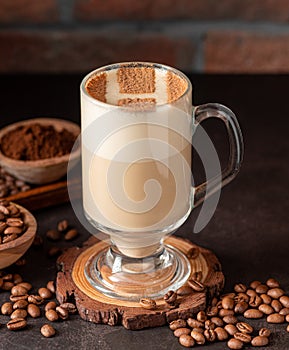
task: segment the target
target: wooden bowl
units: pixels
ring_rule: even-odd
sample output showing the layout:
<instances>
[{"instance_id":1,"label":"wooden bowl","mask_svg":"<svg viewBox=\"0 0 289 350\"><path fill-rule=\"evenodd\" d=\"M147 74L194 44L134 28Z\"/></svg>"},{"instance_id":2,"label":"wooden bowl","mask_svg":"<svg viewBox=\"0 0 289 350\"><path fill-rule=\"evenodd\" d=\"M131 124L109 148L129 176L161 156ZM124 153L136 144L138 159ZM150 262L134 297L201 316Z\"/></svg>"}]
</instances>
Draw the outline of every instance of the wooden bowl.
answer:
<instances>
[{"instance_id":1,"label":"wooden bowl","mask_svg":"<svg viewBox=\"0 0 289 350\"><path fill-rule=\"evenodd\" d=\"M16 160L5 156L0 148L0 165L9 173L19 179L32 184L43 184L53 182L64 176L67 172L68 162L71 169L80 160L80 144L78 147L74 147L71 153L62 156L38 160L28 160L30 161ZM3 137L6 133L24 125L38 123L44 125L53 125L56 130L59 131L63 130L64 128L76 136L80 135L80 127L74 123L66 120L51 118L35 118L10 124L0 130L0 144Z\"/></svg>"},{"instance_id":2,"label":"wooden bowl","mask_svg":"<svg viewBox=\"0 0 289 350\"><path fill-rule=\"evenodd\" d=\"M20 211L22 215L22 219L24 223L27 228L25 232L20 236L14 240L4 244L0 244L0 269L2 269L9 266L15 262L20 258L21 258L31 245L35 237L36 232L37 228L37 224L36 220L32 214L28 210L23 207L13 203Z\"/></svg>"}]
</instances>

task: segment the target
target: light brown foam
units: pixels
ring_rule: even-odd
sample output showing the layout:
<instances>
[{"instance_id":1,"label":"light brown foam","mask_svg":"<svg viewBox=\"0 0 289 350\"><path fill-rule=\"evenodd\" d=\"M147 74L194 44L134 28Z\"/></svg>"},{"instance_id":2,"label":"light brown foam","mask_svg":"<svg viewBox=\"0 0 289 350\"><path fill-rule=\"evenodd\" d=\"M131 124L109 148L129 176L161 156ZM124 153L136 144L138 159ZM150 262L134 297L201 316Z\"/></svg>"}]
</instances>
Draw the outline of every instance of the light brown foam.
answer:
<instances>
[{"instance_id":1,"label":"light brown foam","mask_svg":"<svg viewBox=\"0 0 289 350\"><path fill-rule=\"evenodd\" d=\"M143 110L150 109L154 106L156 105L156 99L154 98L124 98L126 99L122 99L118 100L118 106L129 107L137 108L139 110Z\"/></svg>"},{"instance_id":2,"label":"light brown foam","mask_svg":"<svg viewBox=\"0 0 289 350\"><path fill-rule=\"evenodd\" d=\"M123 67L118 69L117 74L117 80L119 84L119 89L120 93L139 94L147 93L151 93L155 92L155 69L150 67Z\"/></svg>"},{"instance_id":3,"label":"light brown foam","mask_svg":"<svg viewBox=\"0 0 289 350\"><path fill-rule=\"evenodd\" d=\"M107 78L107 74L105 73L101 73L91 77L87 82L85 87L88 93L94 98L102 102L107 102L106 99L106 94Z\"/></svg>"},{"instance_id":4,"label":"light brown foam","mask_svg":"<svg viewBox=\"0 0 289 350\"><path fill-rule=\"evenodd\" d=\"M168 94L168 103L170 103L176 100L181 96L183 95L187 88L187 82L183 79L175 74L169 71L166 74L167 96Z\"/></svg>"}]
</instances>

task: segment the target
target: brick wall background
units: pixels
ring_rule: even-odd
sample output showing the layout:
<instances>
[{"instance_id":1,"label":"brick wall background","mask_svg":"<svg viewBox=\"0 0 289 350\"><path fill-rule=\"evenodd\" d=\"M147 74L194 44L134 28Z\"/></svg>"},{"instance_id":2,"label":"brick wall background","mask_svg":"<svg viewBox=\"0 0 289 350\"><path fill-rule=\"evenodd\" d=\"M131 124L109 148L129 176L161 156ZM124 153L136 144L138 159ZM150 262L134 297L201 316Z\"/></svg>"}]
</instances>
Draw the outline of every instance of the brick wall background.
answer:
<instances>
[{"instance_id":1,"label":"brick wall background","mask_svg":"<svg viewBox=\"0 0 289 350\"><path fill-rule=\"evenodd\" d=\"M128 60L139 60L159 62L169 64L187 72L226 73L289 73L289 0L113 0L0 0L0 73L13 72L86 72L101 65Z\"/></svg>"}]
</instances>

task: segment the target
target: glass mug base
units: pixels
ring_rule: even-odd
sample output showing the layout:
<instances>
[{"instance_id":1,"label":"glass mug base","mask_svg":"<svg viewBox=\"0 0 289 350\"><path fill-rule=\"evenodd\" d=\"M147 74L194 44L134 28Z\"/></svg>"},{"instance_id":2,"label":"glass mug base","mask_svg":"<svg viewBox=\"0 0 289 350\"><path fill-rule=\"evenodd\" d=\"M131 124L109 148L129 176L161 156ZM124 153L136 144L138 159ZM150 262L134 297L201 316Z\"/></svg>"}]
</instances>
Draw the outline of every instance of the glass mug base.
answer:
<instances>
[{"instance_id":1,"label":"glass mug base","mask_svg":"<svg viewBox=\"0 0 289 350\"><path fill-rule=\"evenodd\" d=\"M134 258L125 256L113 245L92 256L88 261L85 267L85 275L89 283L98 291L109 297L121 300L138 301L143 297L147 297L156 299L161 298L170 290L176 290L185 283L189 276L191 271L190 263L184 254L175 248L164 244L152 255L142 258Z\"/></svg>"}]
</instances>

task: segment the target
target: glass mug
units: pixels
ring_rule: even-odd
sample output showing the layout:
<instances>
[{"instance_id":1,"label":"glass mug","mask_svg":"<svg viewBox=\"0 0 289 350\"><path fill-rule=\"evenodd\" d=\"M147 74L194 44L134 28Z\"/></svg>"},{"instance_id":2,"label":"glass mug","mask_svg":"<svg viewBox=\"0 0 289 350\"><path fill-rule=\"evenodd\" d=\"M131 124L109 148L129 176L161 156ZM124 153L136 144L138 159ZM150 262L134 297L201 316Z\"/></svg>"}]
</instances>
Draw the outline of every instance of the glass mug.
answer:
<instances>
[{"instance_id":1,"label":"glass mug","mask_svg":"<svg viewBox=\"0 0 289 350\"><path fill-rule=\"evenodd\" d=\"M181 72L175 69L161 64L141 62L125 62L106 66L95 70L87 75L81 83L81 122L83 205L84 213L89 222L99 230L109 235L111 243L107 248L91 257L85 268L85 276L94 288L110 297L126 300L138 300L142 297L160 298L169 290L175 290L185 283L190 274L190 263L183 253L173 247L164 245L164 238L178 229L185 221L194 207L234 178L239 170L243 155L243 140L238 122L233 112L224 106L212 103L192 107L192 86L190 80ZM230 154L227 167L221 173L218 181L210 179L204 184L194 187L191 182L191 160L192 138L195 130L199 123L211 117L222 119L227 129L230 143Z\"/></svg>"}]
</instances>

